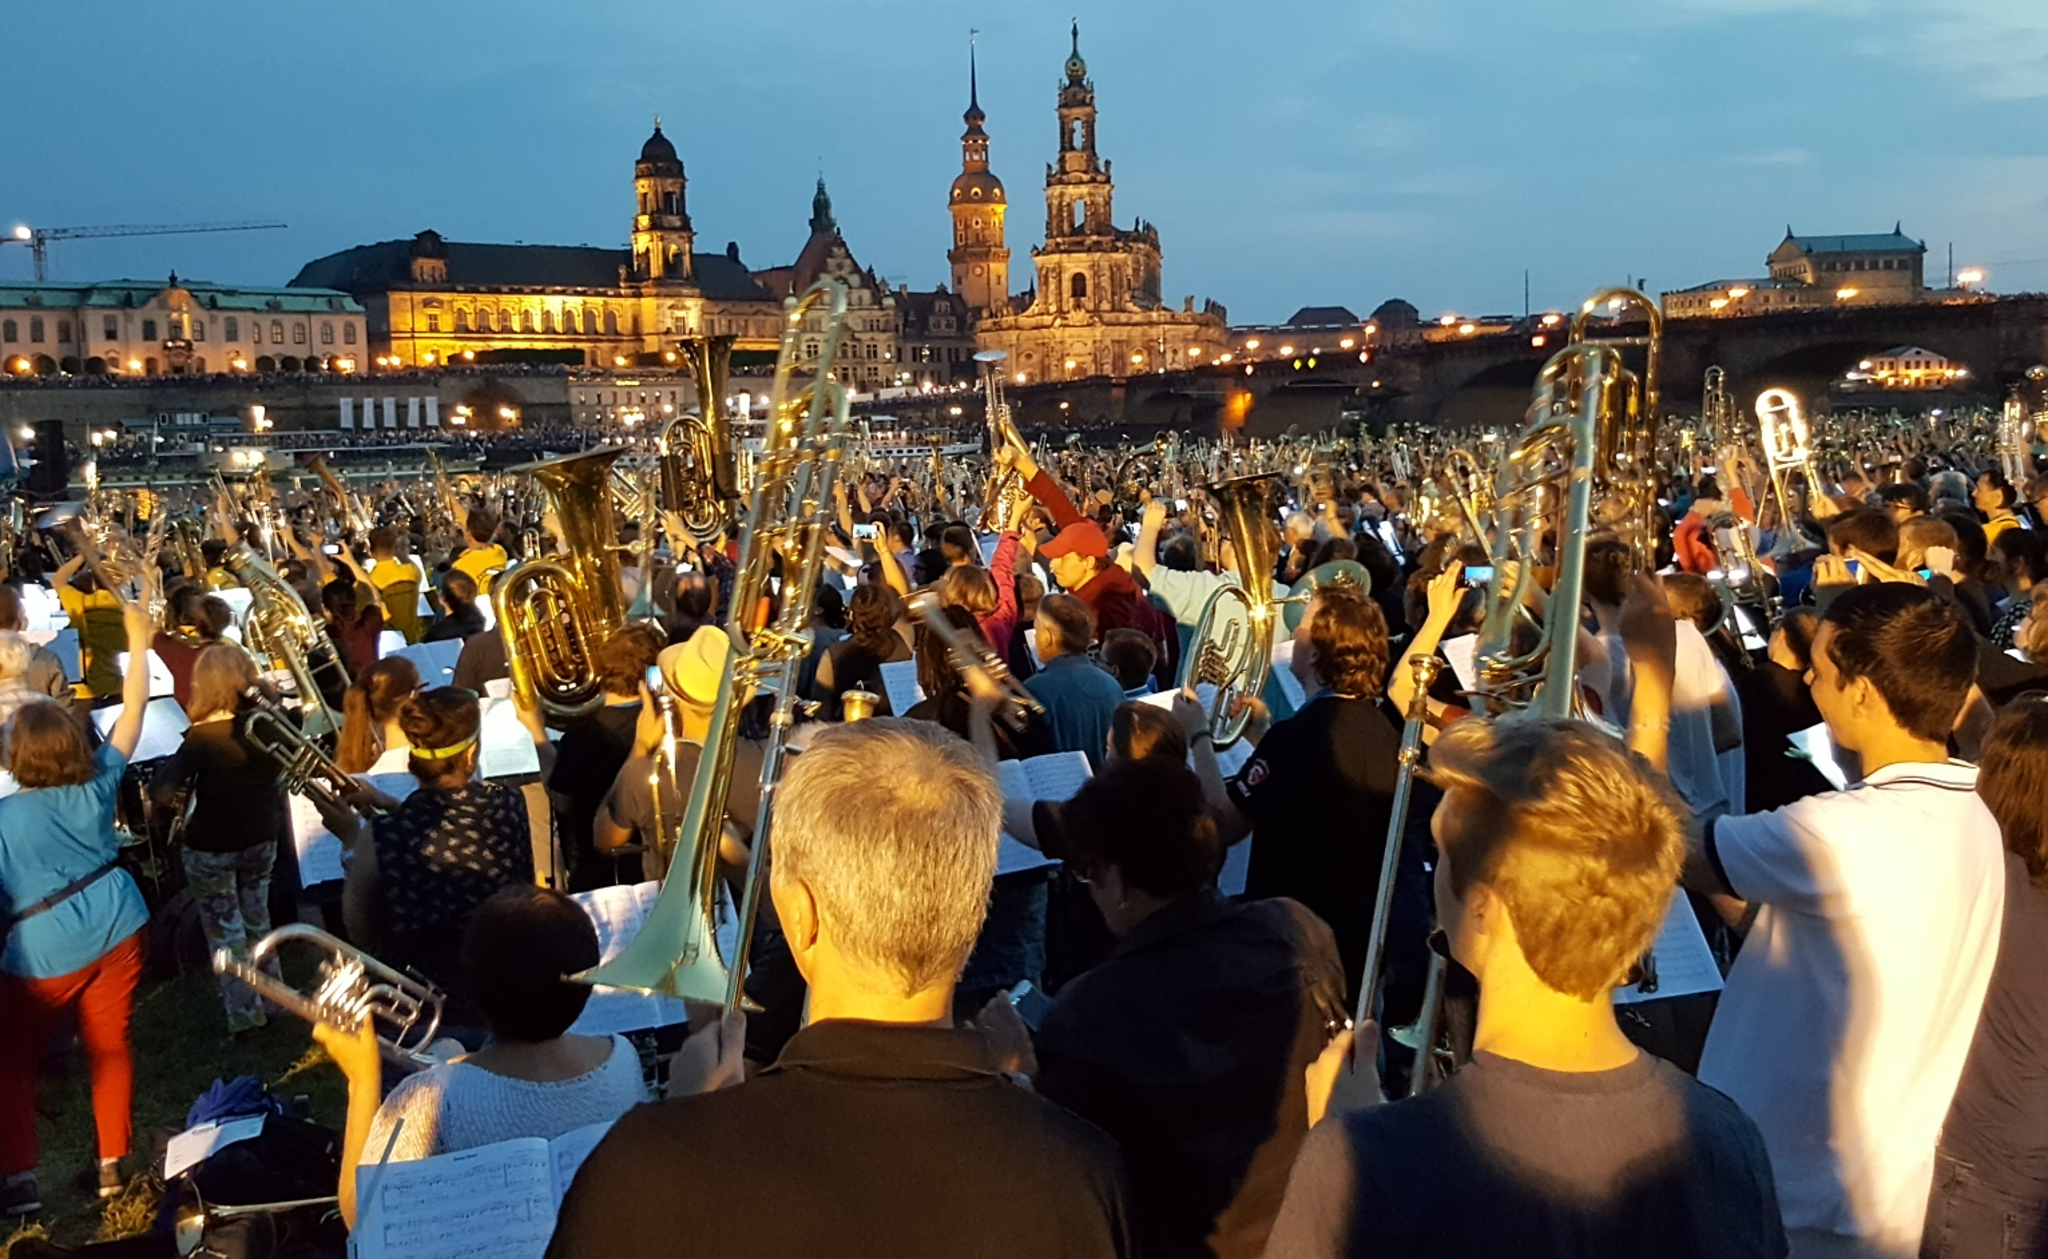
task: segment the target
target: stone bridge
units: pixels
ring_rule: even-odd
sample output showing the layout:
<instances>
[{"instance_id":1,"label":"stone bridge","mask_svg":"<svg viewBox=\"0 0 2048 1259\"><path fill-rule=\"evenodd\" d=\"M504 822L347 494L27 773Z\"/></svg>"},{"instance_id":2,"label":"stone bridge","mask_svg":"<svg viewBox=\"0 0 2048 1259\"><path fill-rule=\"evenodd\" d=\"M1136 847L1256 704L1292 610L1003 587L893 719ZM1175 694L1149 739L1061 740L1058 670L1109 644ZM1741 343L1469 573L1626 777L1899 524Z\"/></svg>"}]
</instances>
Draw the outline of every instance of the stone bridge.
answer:
<instances>
[{"instance_id":1,"label":"stone bridge","mask_svg":"<svg viewBox=\"0 0 2048 1259\"><path fill-rule=\"evenodd\" d=\"M1137 434L1160 427L1187 427L1206 432L1240 414L1246 432L1257 435L1316 430L1358 420L1432 423L1452 427L1513 424L1522 414L1541 363L1562 344L1561 334L1538 326L1513 332L1383 347L1369 363L1341 351L1283 361L1235 364L1112 382L1099 380L1016 388L1012 398L1025 428L1047 431L1105 426ZM1666 324L1662 374L1666 407L1681 414L1697 407L1705 368L1719 364L1738 400L1771 386L1791 387L1823 410L1829 387L1860 361L1893 346L1918 345L1969 368L1962 387L1945 391L1945 399L1995 404L2028 367L2048 361L2048 296L2032 296L1677 320Z\"/></svg>"}]
</instances>

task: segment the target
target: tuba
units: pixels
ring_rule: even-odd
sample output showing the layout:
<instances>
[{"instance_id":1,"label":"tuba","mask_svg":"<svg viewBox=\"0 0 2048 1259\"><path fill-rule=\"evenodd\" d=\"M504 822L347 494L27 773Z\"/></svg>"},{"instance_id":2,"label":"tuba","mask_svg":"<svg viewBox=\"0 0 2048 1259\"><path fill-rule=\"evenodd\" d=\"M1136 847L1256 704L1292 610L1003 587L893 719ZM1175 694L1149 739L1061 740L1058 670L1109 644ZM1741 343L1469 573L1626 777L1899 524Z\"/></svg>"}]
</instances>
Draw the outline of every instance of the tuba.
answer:
<instances>
[{"instance_id":1,"label":"tuba","mask_svg":"<svg viewBox=\"0 0 2048 1259\"><path fill-rule=\"evenodd\" d=\"M1272 597L1270 581L1277 562L1279 537L1273 523L1279 487L1273 474L1227 480L1205 488L1205 494L1214 505L1220 529L1232 545L1239 584L1223 584L1206 600L1182 660L1179 687L1191 693L1203 682L1215 686L1208 725L1217 747L1227 747L1241 737L1250 712L1233 713L1237 697L1256 698L1263 688L1271 666L1277 604Z\"/></svg>"},{"instance_id":2,"label":"tuba","mask_svg":"<svg viewBox=\"0 0 2048 1259\"><path fill-rule=\"evenodd\" d=\"M1022 451L1025 447L1013 424L1009 408L1003 396L1000 364L1008 355L1004 350L979 351L974 358L980 363L986 404L991 463L989 479L983 494L983 508L976 527L982 533L1004 533L1018 527L1033 501L1024 477L1014 466L1003 467L994 463L994 455L1007 445Z\"/></svg>"},{"instance_id":3,"label":"tuba","mask_svg":"<svg viewBox=\"0 0 2048 1259\"><path fill-rule=\"evenodd\" d=\"M212 966L216 973L238 979L275 1004L314 1024L323 1023L346 1030L360 1029L367 1020L375 1026L381 1051L395 1065L415 1068L440 1061L426 1052L439 1025L445 996L430 984L398 971L361 950L306 923L292 923L271 931L252 946L248 959L237 958L225 948L213 951ZM286 944L299 942L322 952L311 993L302 992L265 968Z\"/></svg>"},{"instance_id":4,"label":"tuba","mask_svg":"<svg viewBox=\"0 0 2048 1259\"><path fill-rule=\"evenodd\" d=\"M597 645L627 624L612 495L612 466L626 451L621 447L606 447L521 467L546 492L560 524L567 552L558 560L529 558L502 571L491 585L514 690L546 715L566 719L592 712L604 702L592 662Z\"/></svg>"},{"instance_id":5,"label":"tuba","mask_svg":"<svg viewBox=\"0 0 2048 1259\"><path fill-rule=\"evenodd\" d=\"M350 685L347 670L323 626L310 613L297 592L246 542L230 548L224 557L227 568L253 596L243 629L250 649L289 673L304 716L306 735L313 737L340 730L340 717L327 701L320 683L324 678L335 683L338 691Z\"/></svg>"},{"instance_id":6,"label":"tuba","mask_svg":"<svg viewBox=\"0 0 2048 1259\"><path fill-rule=\"evenodd\" d=\"M659 895L635 938L612 960L573 977L579 981L739 1006L753 919L758 908L776 790L794 717L797 675L811 644L809 621L822 562L834 481L846 448L850 399L846 386L832 377L848 311L846 289L835 281L821 280L799 297L788 298L771 397L771 420L739 532L741 549L727 619L728 657L674 842L660 844L674 853ZM738 921L736 957L720 958L715 935L718 855L743 711L761 689L773 696L773 714L762 756L760 801ZM806 386L792 383L806 316L821 306L826 318L822 352L807 364L815 374ZM764 625L754 611L767 600L780 555L783 565L778 612Z\"/></svg>"},{"instance_id":7,"label":"tuba","mask_svg":"<svg viewBox=\"0 0 2048 1259\"><path fill-rule=\"evenodd\" d=\"M698 413L680 415L664 427L657 441L660 495L663 506L676 513L694 537L706 541L729 529L738 497L733 436L724 401L734 336L704 336L684 338L681 346L696 386Z\"/></svg>"}]
</instances>

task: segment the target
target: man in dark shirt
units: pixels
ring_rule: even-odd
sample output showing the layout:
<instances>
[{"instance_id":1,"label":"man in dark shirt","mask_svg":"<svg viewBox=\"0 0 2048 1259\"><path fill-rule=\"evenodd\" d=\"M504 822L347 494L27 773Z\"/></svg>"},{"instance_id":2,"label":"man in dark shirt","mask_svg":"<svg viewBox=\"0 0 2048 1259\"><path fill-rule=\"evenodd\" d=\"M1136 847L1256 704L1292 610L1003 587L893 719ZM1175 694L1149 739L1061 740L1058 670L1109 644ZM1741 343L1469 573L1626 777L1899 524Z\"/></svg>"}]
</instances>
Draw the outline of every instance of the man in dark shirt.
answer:
<instances>
[{"instance_id":1,"label":"man in dark shirt","mask_svg":"<svg viewBox=\"0 0 2048 1259\"><path fill-rule=\"evenodd\" d=\"M1206 732L1193 735L1192 752L1220 814L1224 840L1233 843L1255 830L1244 892L1250 898L1289 897L1302 903L1328 923L1336 936L1348 983L1355 988L1364 960L1397 775L1400 733L1378 705L1388 670L1389 647L1385 620L1376 603L1344 587L1321 590L1295 633L1294 670L1323 689L1299 713L1264 730L1264 705L1257 705L1245 735L1257 748L1235 778L1224 783Z\"/></svg>"},{"instance_id":2,"label":"man in dark shirt","mask_svg":"<svg viewBox=\"0 0 2048 1259\"><path fill-rule=\"evenodd\" d=\"M642 685L647 668L654 664L664 642L660 630L641 622L618 630L598 645L592 662L603 691L603 707L568 723L559 741L556 762L546 781L557 817L561 848L570 865L571 891L593 890L625 881L637 882L637 862L630 867L598 852L594 845L593 826L596 812L631 754L641 707Z\"/></svg>"},{"instance_id":3,"label":"man in dark shirt","mask_svg":"<svg viewBox=\"0 0 2048 1259\"><path fill-rule=\"evenodd\" d=\"M1445 1084L1420 1097L1377 1107L1376 1034L1340 1034L1311 1071L1311 1116L1334 1080L1337 1112L1309 1132L1266 1251L1274 1259L1335 1259L1339 1256L1698 1257L1777 1259L1788 1252L1768 1155L1756 1126L1730 1099L1638 1049L1618 1027L1610 993L1656 936L1673 898L1685 850L1683 810L1664 778L1619 742L1584 723L1545 719L1499 722L1470 717L1445 730L1431 750L1431 775L1446 792L1432 822L1439 850L1434 893L1450 954L1479 978L1480 996L1473 1058Z\"/></svg>"},{"instance_id":4,"label":"man in dark shirt","mask_svg":"<svg viewBox=\"0 0 2048 1259\"><path fill-rule=\"evenodd\" d=\"M444 612L424 633L423 641L430 642L453 640L466 640L485 631L484 617L476 604L478 589L475 580L463 571L451 569L441 578L441 596Z\"/></svg>"},{"instance_id":5,"label":"man in dark shirt","mask_svg":"<svg viewBox=\"0 0 2048 1259\"><path fill-rule=\"evenodd\" d=\"M1134 1228L1146 1256L1254 1259L1261 1253L1307 1125L1304 1074L1345 1016L1344 981L1329 928L1294 901L1226 901L1214 886L1223 853L1198 780L1182 761L1152 758L1113 762L1059 810L1067 860L1087 877L1089 894L1119 941L1112 957L1064 986L1035 1037L1026 1041L1016 1012L999 996L982 1020L1021 1060L1034 1043L1038 1092L1105 1128L1122 1147L1130 1171Z\"/></svg>"},{"instance_id":6,"label":"man in dark shirt","mask_svg":"<svg viewBox=\"0 0 2048 1259\"><path fill-rule=\"evenodd\" d=\"M730 1089L638 1107L620 1120L581 1168L563 1205L548 1253L552 1259L719 1255L724 1259L883 1254L898 1259L999 1255L1009 1259L1110 1259L1131 1253L1119 1158L1109 1137L1005 1077L981 1031L950 1025L954 986L981 926L996 864L1002 798L993 777L962 740L928 723L880 718L824 730L792 765L779 790L769 890L798 966L810 984L810 1022L760 1076Z\"/></svg>"}]
</instances>

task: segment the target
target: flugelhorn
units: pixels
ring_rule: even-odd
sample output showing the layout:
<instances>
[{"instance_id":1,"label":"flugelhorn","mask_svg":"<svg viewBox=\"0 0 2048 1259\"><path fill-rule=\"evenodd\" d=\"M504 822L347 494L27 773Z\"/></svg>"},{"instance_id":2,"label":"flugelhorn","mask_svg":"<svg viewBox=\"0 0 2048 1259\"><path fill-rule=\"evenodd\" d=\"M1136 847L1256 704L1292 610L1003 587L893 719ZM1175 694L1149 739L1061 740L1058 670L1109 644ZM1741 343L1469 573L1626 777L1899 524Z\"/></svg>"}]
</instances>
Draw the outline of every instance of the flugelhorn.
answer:
<instances>
[{"instance_id":1,"label":"flugelhorn","mask_svg":"<svg viewBox=\"0 0 2048 1259\"><path fill-rule=\"evenodd\" d=\"M1219 586L1205 601L1182 661L1178 686L1192 695L1203 682L1216 687L1209 714L1209 729L1219 749L1240 739L1250 716L1249 706L1240 711L1236 700L1258 698L1270 671L1278 605L1272 596L1271 577L1278 560L1278 535L1273 522L1278 498L1278 481L1270 474L1229 480L1205 487L1204 494L1215 506L1219 528L1231 545L1239 582Z\"/></svg>"},{"instance_id":2,"label":"flugelhorn","mask_svg":"<svg viewBox=\"0 0 2048 1259\"><path fill-rule=\"evenodd\" d=\"M248 959L238 958L226 949L216 949L211 957L214 972L241 980L271 1002L308 1021L354 1032L370 1022L385 1057L400 1066L433 1065L438 1061L427 1053L440 1022L445 995L429 983L396 970L363 951L311 925L296 922L275 929L252 945ZM311 992L302 992L263 968L285 945L297 942L322 952Z\"/></svg>"},{"instance_id":3,"label":"flugelhorn","mask_svg":"<svg viewBox=\"0 0 2048 1259\"><path fill-rule=\"evenodd\" d=\"M514 688L526 703L555 718L574 718L602 706L603 694L593 663L596 647L627 623L612 494L612 466L626 451L621 447L607 447L525 466L522 470L546 491L560 526L567 552L559 559L527 559L501 572L492 584L492 594Z\"/></svg>"},{"instance_id":4,"label":"flugelhorn","mask_svg":"<svg viewBox=\"0 0 2048 1259\"><path fill-rule=\"evenodd\" d=\"M255 685L242 692L250 707L243 732L249 744L278 764L280 782L290 794L299 794L332 807L345 805L343 795L358 785L291 716Z\"/></svg>"},{"instance_id":5,"label":"flugelhorn","mask_svg":"<svg viewBox=\"0 0 2048 1259\"><path fill-rule=\"evenodd\" d=\"M793 725L797 674L811 643L809 620L822 563L832 488L844 454L850 399L846 386L832 377L846 321L847 291L835 281L821 280L785 306L766 443L751 480L727 625L727 657L675 841L667 877L637 936L614 959L573 977L583 982L725 1003L727 1010L739 1008L753 919L757 911L785 747ZM718 854L738 745L741 714L763 688L774 698L769 733L763 745L759 803L739 913L736 956L720 958L715 935ZM815 374L808 385L793 384L806 316L822 306L825 317L823 346L805 366ZM781 600L774 621L758 625L757 616L782 556Z\"/></svg>"},{"instance_id":6,"label":"flugelhorn","mask_svg":"<svg viewBox=\"0 0 2048 1259\"><path fill-rule=\"evenodd\" d=\"M1043 705L1019 684L998 654L977 635L966 634L950 622L939 595L930 589L914 593L907 602L908 610L941 645L954 669L972 685L982 683L1001 692L1006 710L1018 713L1043 714Z\"/></svg>"}]
</instances>

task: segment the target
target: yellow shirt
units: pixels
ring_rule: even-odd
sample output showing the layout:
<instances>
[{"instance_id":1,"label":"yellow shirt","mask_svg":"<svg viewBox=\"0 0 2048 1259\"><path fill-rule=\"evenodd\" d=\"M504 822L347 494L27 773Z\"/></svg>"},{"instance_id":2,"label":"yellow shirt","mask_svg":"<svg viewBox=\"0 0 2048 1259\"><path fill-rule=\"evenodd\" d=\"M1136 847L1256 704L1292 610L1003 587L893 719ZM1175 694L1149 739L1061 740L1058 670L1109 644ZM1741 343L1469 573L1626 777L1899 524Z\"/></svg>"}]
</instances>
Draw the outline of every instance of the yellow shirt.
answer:
<instances>
[{"instance_id":1,"label":"yellow shirt","mask_svg":"<svg viewBox=\"0 0 2048 1259\"><path fill-rule=\"evenodd\" d=\"M420 579L418 571L408 562L392 558L378 560L370 572L370 579L380 590L387 589L393 584L399 582L409 582L418 583Z\"/></svg>"},{"instance_id":2,"label":"yellow shirt","mask_svg":"<svg viewBox=\"0 0 2048 1259\"><path fill-rule=\"evenodd\" d=\"M454 560L453 567L471 576L482 590L489 590L489 576L508 567L508 555L502 546L493 544L483 547L473 547L465 551Z\"/></svg>"},{"instance_id":3,"label":"yellow shirt","mask_svg":"<svg viewBox=\"0 0 2048 1259\"><path fill-rule=\"evenodd\" d=\"M223 566L216 566L208 571L206 578L209 589L215 590L237 588L241 584L229 569Z\"/></svg>"},{"instance_id":4,"label":"yellow shirt","mask_svg":"<svg viewBox=\"0 0 2048 1259\"><path fill-rule=\"evenodd\" d=\"M83 679L91 695L98 697L118 694L123 684L116 657L127 647L125 622L117 599L105 589L82 592L67 583L58 589L60 604L79 633Z\"/></svg>"}]
</instances>

